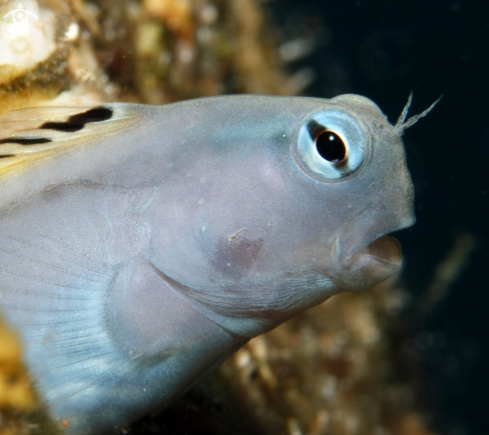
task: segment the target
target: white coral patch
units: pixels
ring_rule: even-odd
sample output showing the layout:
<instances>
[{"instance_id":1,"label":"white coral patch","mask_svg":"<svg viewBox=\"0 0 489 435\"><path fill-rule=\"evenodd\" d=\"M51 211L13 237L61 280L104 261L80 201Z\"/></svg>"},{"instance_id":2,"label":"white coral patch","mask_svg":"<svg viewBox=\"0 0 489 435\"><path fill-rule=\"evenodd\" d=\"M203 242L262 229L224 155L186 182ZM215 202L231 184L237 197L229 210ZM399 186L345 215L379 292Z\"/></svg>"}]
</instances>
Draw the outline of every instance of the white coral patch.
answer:
<instances>
[{"instance_id":1,"label":"white coral patch","mask_svg":"<svg viewBox=\"0 0 489 435\"><path fill-rule=\"evenodd\" d=\"M40 8L35 0L25 0L20 4L16 1L10 1L0 6L0 29L0 85L26 73L51 56L56 49L55 36L55 16L49 9ZM19 11L23 12L24 19L15 21L14 17L19 15Z\"/></svg>"}]
</instances>

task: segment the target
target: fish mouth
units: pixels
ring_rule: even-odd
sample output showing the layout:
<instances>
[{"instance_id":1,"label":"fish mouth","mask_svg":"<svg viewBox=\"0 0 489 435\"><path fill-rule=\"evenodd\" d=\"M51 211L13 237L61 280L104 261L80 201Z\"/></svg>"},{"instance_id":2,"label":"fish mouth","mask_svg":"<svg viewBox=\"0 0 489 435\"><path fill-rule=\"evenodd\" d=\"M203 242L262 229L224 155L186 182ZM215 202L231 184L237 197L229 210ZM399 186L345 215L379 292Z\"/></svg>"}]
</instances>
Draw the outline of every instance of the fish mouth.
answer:
<instances>
[{"instance_id":1,"label":"fish mouth","mask_svg":"<svg viewBox=\"0 0 489 435\"><path fill-rule=\"evenodd\" d=\"M349 259L350 262L358 262L360 257L367 257L373 261L399 267L401 265L402 259L401 245L397 239L388 235L384 235L356 251Z\"/></svg>"},{"instance_id":2,"label":"fish mouth","mask_svg":"<svg viewBox=\"0 0 489 435\"><path fill-rule=\"evenodd\" d=\"M379 213L374 209L366 209L345 223L333 243L333 254L335 258L336 270L334 280L340 288L350 291L366 289L383 281L400 271L402 263L402 257L401 246L397 239L387 234L411 226L414 222L414 215L404 219L392 219L390 223L386 218L379 222L375 217ZM362 227L370 223L374 222L367 231L360 233Z\"/></svg>"}]
</instances>

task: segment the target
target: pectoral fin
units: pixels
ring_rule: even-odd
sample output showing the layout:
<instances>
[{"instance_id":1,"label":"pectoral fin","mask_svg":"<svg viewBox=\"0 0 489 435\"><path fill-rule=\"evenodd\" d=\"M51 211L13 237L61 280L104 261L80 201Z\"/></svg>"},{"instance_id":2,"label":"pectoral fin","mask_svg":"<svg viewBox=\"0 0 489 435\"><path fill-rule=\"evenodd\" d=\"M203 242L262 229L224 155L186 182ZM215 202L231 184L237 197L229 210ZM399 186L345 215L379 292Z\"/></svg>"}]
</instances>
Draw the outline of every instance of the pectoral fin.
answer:
<instances>
[{"instance_id":1,"label":"pectoral fin","mask_svg":"<svg viewBox=\"0 0 489 435\"><path fill-rule=\"evenodd\" d=\"M103 259L81 249L73 242L67 243L50 235L31 233L29 239L0 230L0 310L10 325L16 327L22 339L27 364L36 383L55 417L69 422L66 432L70 434L90 434L113 428L115 424L134 419L159 407L183 393L212 368L237 350L247 340L230 334L197 312L170 289L154 267L143 260L120 264L104 263Z\"/></svg>"}]
</instances>

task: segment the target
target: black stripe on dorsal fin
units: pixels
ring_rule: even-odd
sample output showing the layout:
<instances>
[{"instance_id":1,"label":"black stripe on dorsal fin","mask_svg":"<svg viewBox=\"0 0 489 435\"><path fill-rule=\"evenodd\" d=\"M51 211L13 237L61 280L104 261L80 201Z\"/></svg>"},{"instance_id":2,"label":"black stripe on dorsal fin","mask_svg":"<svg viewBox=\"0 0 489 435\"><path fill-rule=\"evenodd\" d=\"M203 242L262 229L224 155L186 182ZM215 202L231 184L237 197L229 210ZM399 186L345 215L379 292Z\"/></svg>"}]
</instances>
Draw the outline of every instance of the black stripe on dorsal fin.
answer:
<instances>
[{"instance_id":1,"label":"black stripe on dorsal fin","mask_svg":"<svg viewBox=\"0 0 489 435\"><path fill-rule=\"evenodd\" d=\"M113 115L112 109L101 106L88 110L88 111L70 116L66 122L46 122L39 127L39 129L47 129L65 132L75 132L84 128L86 124L105 121L111 119Z\"/></svg>"},{"instance_id":2,"label":"black stripe on dorsal fin","mask_svg":"<svg viewBox=\"0 0 489 435\"><path fill-rule=\"evenodd\" d=\"M11 143L9 144L30 145L35 145L48 143L52 142L52 140L48 138L33 138L11 137L13 138L9 138L0 140L0 144L4 144Z\"/></svg>"},{"instance_id":3,"label":"black stripe on dorsal fin","mask_svg":"<svg viewBox=\"0 0 489 435\"><path fill-rule=\"evenodd\" d=\"M2 178L8 174L19 173L28 169L38 158L46 159L65 152L71 147L85 145L99 145L106 137L121 133L124 129L132 127L140 121L142 112L140 106L128 103L98 103L94 105L50 106L41 106L16 110L0 116L0 156L9 156L9 158L0 157L0 184Z\"/></svg>"},{"instance_id":4,"label":"black stripe on dorsal fin","mask_svg":"<svg viewBox=\"0 0 489 435\"><path fill-rule=\"evenodd\" d=\"M94 108L82 113L73 115L69 118L68 122L78 123L84 123L84 124L88 123L105 121L111 119L113 115L113 110L106 107L100 106L95 108Z\"/></svg>"}]
</instances>

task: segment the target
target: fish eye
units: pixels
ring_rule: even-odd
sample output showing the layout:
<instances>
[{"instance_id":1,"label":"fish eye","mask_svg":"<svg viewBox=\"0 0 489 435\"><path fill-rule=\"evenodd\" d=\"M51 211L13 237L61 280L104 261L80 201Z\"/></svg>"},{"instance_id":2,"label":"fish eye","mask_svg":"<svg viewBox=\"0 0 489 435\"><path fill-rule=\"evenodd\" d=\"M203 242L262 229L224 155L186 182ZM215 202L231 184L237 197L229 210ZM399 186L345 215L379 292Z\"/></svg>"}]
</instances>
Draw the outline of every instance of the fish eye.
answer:
<instances>
[{"instance_id":1,"label":"fish eye","mask_svg":"<svg viewBox=\"0 0 489 435\"><path fill-rule=\"evenodd\" d=\"M335 133L331 131L326 130L317 137L315 141L317 150L320 156L329 162L338 164L344 161L347 155L347 150L345 145L341 137Z\"/></svg>"},{"instance_id":2,"label":"fish eye","mask_svg":"<svg viewBox=\"0 0 489 435\"><path fill-rule=\"evenodd\" d=\"M361 122L348 113L337 109L324 110L314 114L307 119L301 127L297 138L297 142L293 144L294 157L302 169L311 176L322 181L341 181L351 174L355 173L365 166L370 148L370 137L368 129Z\"/></svg>"}]
</instances>

